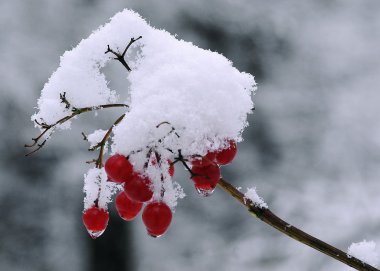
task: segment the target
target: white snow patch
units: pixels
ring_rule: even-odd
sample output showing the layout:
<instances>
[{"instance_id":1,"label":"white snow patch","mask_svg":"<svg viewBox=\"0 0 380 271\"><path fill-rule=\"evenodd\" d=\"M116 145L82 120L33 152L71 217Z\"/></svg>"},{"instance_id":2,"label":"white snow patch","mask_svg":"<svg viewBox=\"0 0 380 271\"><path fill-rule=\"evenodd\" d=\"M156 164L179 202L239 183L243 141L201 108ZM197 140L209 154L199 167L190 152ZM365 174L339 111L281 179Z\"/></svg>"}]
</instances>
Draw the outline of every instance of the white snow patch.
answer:
<instances>
[{"instance_id":1,"label":"white snow patch","mask_svg":"<svg viewBox=\"0 0 380 271\"><path fill-rule=\"evenodd\" d=\"M257 194L255 186L251 188L247 188L247 192L244 194L244 198L247 199L251 200L255 206L257 206L261 208L266 208L267 210L268 206L267 203L265 203L263 199Z\"/></svg>"},{"instance_id":2,"label":"white snow patch","mask_svg":"<svg viewBox=\"0 0 380 271\"><path fill-rule=\"evenodd\" d=\"M84 191L85 195L84 204L84 208L85 210L93 206L96 200L98 199L98 207L107 210L107 205L111 200L112 195L118 191L122 189L122 186L115 183L107 181L107 175L104 168L100 169L96 168L90 168L84 178Z\"/></svg>"},{"instance_id":3,"label":"white snow patch","mask_svg":"<svg viewBox=\"0 0 380 271\"><path fill-rule=\"evenodd\" d=\"M100 130L95 130L93 133L88 135L87 138L87 139L90 144L90 148L92 148L96 146L97 144L101 142L107 132L107 130L98 129ZM104 153L107 153L108 149L108 144L106 141L104 148Z\"/></svg>"},{"instance_id":4,"label":"white snow patch","mask_svg":"<svg viewBox=\"0 0 380 271\"><path fill-rule=\"evenodd\" d=\"M348 251L349 256L352 256L357 258L375 267L379 267L380 260L380 256L378 251L376 249L376 243L373 241L368 241L364 240L361 242L357 243L353 243L349 246Z\"/></svg>"}]
</instances>

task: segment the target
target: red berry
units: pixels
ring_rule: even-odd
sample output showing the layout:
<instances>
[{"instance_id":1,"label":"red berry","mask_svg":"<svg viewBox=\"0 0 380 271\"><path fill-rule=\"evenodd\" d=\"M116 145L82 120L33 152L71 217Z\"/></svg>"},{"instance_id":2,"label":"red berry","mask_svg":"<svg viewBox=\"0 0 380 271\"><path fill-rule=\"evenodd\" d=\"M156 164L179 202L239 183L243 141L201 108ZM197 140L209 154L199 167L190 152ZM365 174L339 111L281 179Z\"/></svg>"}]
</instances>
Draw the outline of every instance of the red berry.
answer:
<instances>
[{"instance_id":1,"label":"red berry","mask_svg":"<svg viewBox=\"0 0 380 271\"><path fill-rule=\"evenodd\" d=\"M226 165L230 163L234 158L237 152L237 146L235 141L233 140L229 140L228 143L229 143L229 147L220 151L219 150L216 154L216 162L220 165Z\"/></svg>"},{"instance_id":2,"label":"red berry","mask_svg":"<svg viewBox=\"0 0 380 271\"><path fill-rule=\"evenodd\" d=\"M138 214L142 208L142 204L141 202L137 202L132 200L127 197L124 191L121 191L117 196L115 201L117 210L121 218L127 221L130 221L134 219Z\"/></svg>"},{"instance_id":3,"label":"red berry","mask_svg":"<svg viewBox=\"0 0 380 271\"><path fill-rule=\"evenodd\" d=\"M116 154L110 157L109 157L105 164L105 170L109 178L113 181L118 183L122 183L128 181L130 178L132 174L133 170L132 164L128 161L128 159L122 155L118 154Z\"/></svg>"},{"instance_id":4,"label":"red berry","mask_svg":"<svg viewBox=\"0 0 380 271\"><path fill-rule=\"evenodd\" d=\"M202 167L204 167L214 163L215 161L216 153L214 152L208 152L205 156L201 157L194 157L192 161L191 162L193 166Z\"/></svg>"},{"instance_id":5,"label":"red berry","mask_svg":"<svg viewBox=\"0 0 380 271\"><path fill-rule=\"evenodd\" d=\"M124 190L128 198L135 201L140 202L144 202L148 201L152 198L153 194L153 192L151 188L152 183L148 177L145 177L140 175L136 173L134 173L129 181L124 184Z\"/></svg>"},{"instance_id":6,"label":"red berry","mask_svg":"<svg viewBox=\"0 0 380 271\"><path fill-rule=\"evenodd\" d=\"M220 178L220 170L218 165L214 164L210 164L210 165L203 167L192 166L192 172L196 175L191 178L194 182L196 188L203 190L213 190L218 182Z\"/></svg>"},{"instance_id":7,"label":"red berry","mask_svg":"<svg viewBox=\"0 0 380 271\"><path fill-rule=\"evenodd\" d=\"M158 237L165 233L169 226L171 222L172 218L172 212L168 205L163 202L159 201L155 201L148 204L144 209L142 214L142 218L148 232L148 234L154 237Z\"/></svg>"},{"instance_id":8,"label":"red berry","mask_svg":"<svg viewBox=\"0 0 380 271\"><path fill-rule=\"evenodd\" d=\"M174 164L170 164L173 162L170 160L168 160L169 168L168 172L171 177L173 177L175 172Z\"/></svg>"},{"instance_id":9,"label":"red berry","mask_svg":"<svg viewBox=\"0 0 380 271\"><path fill-rule=\"evenodd\" d=\"M87 230L92 238L95 239L101 235L105 230L107 226L109 218L109 213L105 210L98 207L92 206L92 207L88 209L83 213L82 218L84 224Z\"/></svg>"}]
</instances>

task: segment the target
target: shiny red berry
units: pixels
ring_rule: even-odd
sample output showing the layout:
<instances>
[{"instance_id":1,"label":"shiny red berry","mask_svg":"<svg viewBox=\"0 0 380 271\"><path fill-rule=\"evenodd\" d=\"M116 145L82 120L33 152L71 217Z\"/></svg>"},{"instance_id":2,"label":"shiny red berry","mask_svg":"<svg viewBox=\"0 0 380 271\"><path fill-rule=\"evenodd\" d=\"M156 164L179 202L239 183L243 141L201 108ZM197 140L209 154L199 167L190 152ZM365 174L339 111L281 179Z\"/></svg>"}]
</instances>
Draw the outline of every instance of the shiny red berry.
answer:
<instances>
[{"instance_id":1,"label":"shiny red berry","mask_svg":"<svg viewBox=\"0 0 380 271\"><path fill-rule=\"evenodd\" d=\"M110 179L111 180L118 183L122 183L128 181L132 175L133 169L132 165L125 156L118 154L116 154L108 158L105 164L105 170L107 174Z\"/></svg>"},{"instance_id":2,"label":"shiny red berry","mask_svg":"<svg viewBox=\"0 0 380 271\"><path fill-rule=\"evenodd\" d=\"M220 151L219 150L216 154L215 161L220 165L226 165L232 162L232 161L236 155L237 151L237 146L235 141L233 140L229 140L228 143L229 143L229 147Z\"/></svg>"},{"instance_id":3,"label":"shiny red berry","mask_svg":"<svg viewBox=\"0 0 380 271\"><path fill-rule=\"evenodd\" d=\"M194 166L200 167L204 167L210 165L210 164L214 164L215 162L216 153L214 152L208 152L205 156L201 157L195 157L191 160L191 164Z\"/></svg>"},{"instance_id":4,"label":"shiny red berry","mask_svg":"<svg viewBox=\"0 0 380 271\"><path fill-rule=\"evenodd\" d=\"M158 237L165 233L170 225L172 218L172 212L168 205L163 202L159 201L155 201L148 204L144 209L142 214L142 218L145 225L147 229L148 234L154 237Z\"/></svg>"},{"instance_id":5,"label":"shiny red berry","mask_svg":"<svg viewBox=\"0 0 380 271\"><path fill-rule=\"evenodd\" d=\"M192 171L195 175L191 178L194 182L196 188L204 190L213 190L218 182L220 178L220 169L218 165L214 164L210 164L210 165L203 167L192 166Z\"/></svg>"},{"instance_id":6,"label":"shiny red berry","mask_svg":"<svg viewBox=\"0 0 380 271\"><path fill-rule=\"evenodd\" d=\"M148 177L142 176L136 173L134 173L129 181L124 184L124 190L128 198L135 201L140 202L144 202L148 201L152 198L153 194L153 192L151 188L152 184L151 180Z\"/></svg>"},{"instance_id":7,"label":"shiny red berry","mask_svg":"<svg viewBox=\"0 0 380 271\"><path fill-rule=\"evenodd\" d=\"M105 230L107 226L109 218L109 213L105 210L95 206L93 206L83 212L82 219L84 224L87 230L92 238L95 239L101 235Z\"/></svg>"},{"instance_id":8,"label":"shiny red berry","mask_svg":"<svg viewBox=\"0 0 380 271\"><path fill-rule=\"evenodd\" d=\"M116 203L116 208L120 217L126 221L130 221L134 219L138 214L142 208L142 204L141 202L137 202L132 200L127 197L124 191L122 191L116 196L115 205Z\"/></svg>"}]
</instances>

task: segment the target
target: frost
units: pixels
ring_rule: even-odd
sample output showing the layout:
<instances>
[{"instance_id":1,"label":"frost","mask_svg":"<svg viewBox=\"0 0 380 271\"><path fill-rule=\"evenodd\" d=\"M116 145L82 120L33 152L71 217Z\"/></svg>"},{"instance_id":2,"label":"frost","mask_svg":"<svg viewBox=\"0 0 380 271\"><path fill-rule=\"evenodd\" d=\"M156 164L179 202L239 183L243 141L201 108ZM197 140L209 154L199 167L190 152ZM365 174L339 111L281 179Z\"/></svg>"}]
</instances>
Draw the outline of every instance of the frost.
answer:
<instances>
[{"instance_id":1,"label":"frost","mask_svg":"<svg viewBox=\"0 0 380 271\"><path fill-rule=\"evenodd\" d=\"M168 172L169 168L168 160L164 157L160 157L160 161L158 163L154 156L150 159L150 163L145 172L150 178L153 182L153 200L161 200L162 190L164 193L162 200L170 207L171 207L173 211L177 203L177 199L185 197L185 193L183 191L182 187L176 182L172 178Z\"/></svg>"},{"instance_id":2,"label":"frost","mask_svg":"<svg viewBox=\"0 0 380 271\"><path fill-rule=\"evenodd\" d=\"M114 182L107 182L107 175L104 168L100 169L96 168L90 168L84 178L84 191L85 195L84 204L84 208L85 210L93 206L98 199L98 207L107 210L107 205L111 200L112 195L122 188Z\"/></svg>"},{"instance_id":3,"label":"frost","mask_svg":"<svg viewBox=\"0 0 380 271\"><path fill-rule=\"evenodd\" d=\"M353 243L349 246L348 251L349 256L352 256L357 258L375 267L379 267L380 259L380 257L378 251L376 251L376 243L373 241L368 241L364 240L361 242L357 243Z\"/></svg>"},{"instance_id":4,"label":"frost","mask_svg":"<svg viewBox=\"0 0 380 271\"><path fill-rule=\"evenodd\" d=\"M256 84L252 75L237 70L228 59L218 53L202 49L190 43L178 39L164 30L160 30L151 26L135 12L126 9L113 17L108 23L92 33L88 38L83 40L73 49L65 53L61 58L59 67L44 86L38 104L38 112L32 116L32 120L43 121L49 125L72 113L72 108L91 107L103 104L120 102L116 91L109 89L107 81L102 68L110 61L123 68L110 52L105 54L108 45L114 51L122 52L132 38L143 37L135 42L127 52L125 59L133 71L125 73L130 85L129 89L118 90L130 94L127 98L129 107L125 117L113 130L112 153L119 153L128 156L136 171L143 172L153 180L155 195L161 190L165 190L164 200L171 206L175 206L177 198L183 196L182 190L166 176L162 182L160 172L166 172L162 167L158 170L145 168L149 154L153 150L166 159L172 159L181 150L182 155L203 155L208 151L217 150L226 146L227 139L232 139L238 142L242 140L241 134L247 124L247 114L251 113L253 106L252 96L256 88ZM93 145L103 132L95 131L90 140ZM65 93L69 106L60 99L61 93ZM63 125L55 128L69 128L70 122ZM93 197L93 192L89 192L88 199ZM89 171L87 178L91 179Z\"/></svg>"},{"instance_id":5,"label":"frost","mask_svg":"<svg viewBox=\"0 0 380 271\"><path fill-rule=\"evenodd\" d=\"M247 192L244 194L244 198L247 199L251 200L255 206L257 206L261 208L268 208L267 202L266 204L263 199L257 194L255 186L251 188L247 188Z\"/></svg>"}]
</instances>

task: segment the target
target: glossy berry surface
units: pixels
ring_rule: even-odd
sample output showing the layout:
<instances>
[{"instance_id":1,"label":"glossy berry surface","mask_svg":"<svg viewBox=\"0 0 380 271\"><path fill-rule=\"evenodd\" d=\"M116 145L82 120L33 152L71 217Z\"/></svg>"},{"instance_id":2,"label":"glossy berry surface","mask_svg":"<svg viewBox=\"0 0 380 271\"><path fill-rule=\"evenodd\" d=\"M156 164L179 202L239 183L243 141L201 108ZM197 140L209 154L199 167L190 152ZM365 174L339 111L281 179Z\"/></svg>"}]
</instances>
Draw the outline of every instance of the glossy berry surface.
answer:
<instances>
[{"instance_id":1,"label":"glossy berry surface","mask_svg":"<svg viewBox=\"0 0 380 271\"><path fill-rule=\"evenodd\" d=\"M204 167L215 163L216 152L208 152L205 156L201 157L195 157L193 158L195 159L191 160L191 164L194 166L200 167Z\"/></svg>"},{"instance_id":2,"label":"glossy berry surface","mask_svg":"<svg viewBox=\"0 0 380 271\"><path fill-rule=\"evenodd\" d=\"M229 140L228 143L229 143L229 147L220 151L219 150L216 154L215 161L220 165L226 165L232 162L232 161L236 155L237 151L237 146L235 141L233 140Z\"/></svg>"},{"instance_id":3,"label":"glossy berry surface","mask_svg":"<svg viewBox=\"0 0 380 271\"><path fill-rule=\"evenodd\" d=\"M108 158L105 164L105 170L107 174L110 179L111 180L118 183L122 183L128 181L130 178L132 174L133 170L132 164L127 160L127 158L122 155L118 154L116 154Z\"/></svg>"},{"instance_id":4,"label":"glossy berry surface","mask_svg":"<svg viewBox=\"0 0 380 271\"><path fill-rule=\"evenodd\" d=\"M123 219L127 221L130 221L134 219L138 214L142 208L142 204L141 202L137 202L132 200L127 197L124 191L121 191L116 197L115 203L119 216Z\"/></svg>"},{"instance_id":5,"label":"glossy berry surface","mask_svg":"<svg viewBox=\"0 0 380 271\"><path fill-rule=\"evenodd\" d=\"M152 192L151 187L152 184L149 178L147 177L142 176L136 173L134 173L129 181L124 184L124 191L128 198L134 201L140 202L144 202L148 201L152 198L153 194L153 190Z\"/></svg>"},{"instance_id":6,"label":"glossy berry surface","mask_svg":"<svg viewBox=\"0 0 380 271\"><path fill-rule=\"evenodd\" d=\"M97 238L98 237L103 233L106 228L108 224L109 217L109 213L105 210L94 206L84 211L82 218L82 219L85 226L87 230L93 239Z\"/></svg>"},{"instance_id":7,"label":"glossy berry surface","mask_svg":"<svg viewBox=\"0 0 380 271\"><path fill-rule=\"evenodd\" d=\"M210 164L210 165L203 167L192 166L192 172L196 175L192 177L192 179L196 188L204 190L213 190L218 182L221 176L220 173L220 169L218 165L214 164Z\"/></svg>"},{"instance_id":8,"label":"glossy berry surface","mask_svg":"<svg viewBox=\"0 0 380 271\"><path fill-rule=\"evenodd\" d=\"M142 219L147 229L148 234L154 237L158 237L165 233L170 225L172 218L172 212L168 205L163 202L159 201L155 201L148 204L144 209L142 215Z\"/></svg>"}]
</instances>

